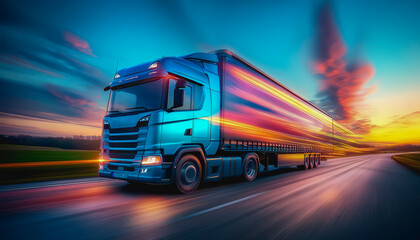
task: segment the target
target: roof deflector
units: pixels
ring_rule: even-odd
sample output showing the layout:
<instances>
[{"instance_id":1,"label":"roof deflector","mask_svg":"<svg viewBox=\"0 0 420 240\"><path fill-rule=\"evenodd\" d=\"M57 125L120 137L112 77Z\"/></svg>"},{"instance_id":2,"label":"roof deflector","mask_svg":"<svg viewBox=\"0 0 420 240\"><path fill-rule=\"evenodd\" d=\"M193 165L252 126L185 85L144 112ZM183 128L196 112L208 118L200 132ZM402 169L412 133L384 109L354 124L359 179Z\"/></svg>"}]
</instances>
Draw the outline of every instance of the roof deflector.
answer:
<instances>
[{"instance_id":1,"label":"roof deflector","mask_svg":"<svg viewBox=\"0 0 420 240\"><path fill-rule=\"evenodd\" d=\"M205 53L196 53L188 55L187 55L182 58L187 59L195 59L207 61L212 62L218 62L218 59L216 55L215 54Z\"/></svg>"}]
</instances>

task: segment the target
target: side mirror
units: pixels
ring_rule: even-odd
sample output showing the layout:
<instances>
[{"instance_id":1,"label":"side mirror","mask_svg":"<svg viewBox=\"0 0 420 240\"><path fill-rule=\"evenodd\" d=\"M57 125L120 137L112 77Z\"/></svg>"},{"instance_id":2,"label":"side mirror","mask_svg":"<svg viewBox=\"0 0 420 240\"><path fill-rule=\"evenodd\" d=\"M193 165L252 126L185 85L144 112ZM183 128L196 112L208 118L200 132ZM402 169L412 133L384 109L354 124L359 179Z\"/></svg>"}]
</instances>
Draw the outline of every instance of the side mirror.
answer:
<instances>
[{"instance_id":1,"label":"side mirror","mask_svg":"<svg viewBox=\"0 0 420 240\"><path fill-rule=\"evenodd\" d=\"M184 102L185 88L181 88L177 87L174 90L174 100L172 108L175 108L180 107L184 105Z\"/></svg>"},{"instance_id":2,"label":"side mirror","mask_svg":"<svg viewBox=\"0 0 420 240\"><path fill-rule=\"evenodd\" d=\"M184 79L178 79L175 86L177 88L185 88L187 85L187 81Z\"/></svg>"}]
</instances>

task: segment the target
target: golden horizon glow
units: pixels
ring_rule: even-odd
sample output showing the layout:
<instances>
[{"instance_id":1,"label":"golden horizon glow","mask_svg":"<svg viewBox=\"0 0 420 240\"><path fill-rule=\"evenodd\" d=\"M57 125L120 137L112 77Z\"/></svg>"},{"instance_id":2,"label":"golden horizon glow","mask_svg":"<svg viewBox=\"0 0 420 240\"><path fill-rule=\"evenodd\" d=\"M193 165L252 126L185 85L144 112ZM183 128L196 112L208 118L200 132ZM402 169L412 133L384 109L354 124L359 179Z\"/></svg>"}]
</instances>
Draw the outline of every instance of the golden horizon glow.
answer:
<instances>
[{"instance_id":1,"label":"golden horizon glow","mask_svg":"<svg viewBox=\"0 0 420 240\"><path fill-rule=\"evenodd\" d=\"M370 133L363 135L363 141L370 142L377 144L394 145L400 143L407 144L411 144L415 145L420 143L420 111L415 112L393 120L387 124L379 126L375 126L372 128Z\"/></svg>"},{"instance_id":2,"label":"golden horizon glow","mask_svg":"<svg viewBox=\"0 0 420 240\"><path fill-rule=\"evenodd\" d=\"M87 125L87 123L83 123L74 121L62 122L58 121L34 117L30 117L22 115L5 113L1 113L0 121L0 125L6 126L12 129L22 129L29 132L29 130L32 132L38 132L38 134L32 134L30 135L52 136L50 135L63 136L72 136L76 135L95 136L100 136L102 129L101 122L93 122L90 124L97 124L98 126L91 125Z\"/></svg>"}]
</instances>

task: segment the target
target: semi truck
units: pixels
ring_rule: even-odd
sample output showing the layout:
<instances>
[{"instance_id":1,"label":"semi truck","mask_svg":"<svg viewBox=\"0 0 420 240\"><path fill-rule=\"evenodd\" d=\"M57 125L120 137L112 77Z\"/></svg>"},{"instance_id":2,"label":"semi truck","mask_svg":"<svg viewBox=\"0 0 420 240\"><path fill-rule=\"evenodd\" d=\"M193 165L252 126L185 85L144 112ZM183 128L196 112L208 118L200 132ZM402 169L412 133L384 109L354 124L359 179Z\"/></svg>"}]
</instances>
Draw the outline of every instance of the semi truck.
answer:
<instances>
[{"instance_id":1,"label":"semi truck","mask_svg":"<svg viewBox=\"0 0 420 240\"><path fill-rule=\"evenodd\" d=\"M99 176L109 178L121 179L131 183L172 184L182 193L192 192L203 182L217 181L229 177L241 177L246 181L253 181L261 172L285 166L295 166L304 170L318 167L323 155L331 153L340 141L334 138L334 122L331 116L262 71L229 50L219 50L209 53L195 53L180 57L166 57L117 71L114 78L103 90L110 92L106 115L103 120L103 127L99 165Z\"/></svg>"}]
</instances>

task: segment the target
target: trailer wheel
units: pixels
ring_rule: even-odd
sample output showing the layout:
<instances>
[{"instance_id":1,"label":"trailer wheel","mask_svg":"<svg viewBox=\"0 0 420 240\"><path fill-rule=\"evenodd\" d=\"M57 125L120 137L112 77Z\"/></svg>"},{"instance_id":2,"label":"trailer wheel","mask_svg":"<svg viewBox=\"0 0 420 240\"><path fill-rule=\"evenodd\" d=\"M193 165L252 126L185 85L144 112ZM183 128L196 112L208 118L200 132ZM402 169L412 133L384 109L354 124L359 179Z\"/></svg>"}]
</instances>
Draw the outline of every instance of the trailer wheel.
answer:
<instances>
[{"instance_id":1,"label":"trailer wheel","mask_svg":"<svg viewBox=\"0 0 420 240\"><path fill-rule=\"evenodd\" d=\"M176 166L176 174L175 181L177 190L182 193L187 193L195 191L198 187L201 181L202 169L201 165L197 157L191 154L189 154L182 157L179 161Z\"/></svg>"},{"instance_id":2,"label":"trailer wheel","mask_svg":"<svg viewBox=\"0 0 420 240\"><path fill-rule=\"evenodd\" d=\"M314 163L313 168L316 168L319 164L319 156L320 155L316 154L314 156Z\"/></svg>"},{"instance_id":3,"label":"trailer wheel","mask_svg":"<svg viewBox=\"0 0 420 240\"><path fill-rule=\"evenodd\" d=\"M256 154L252 153L251 154L247 154L244 159L243 175L245 180L250 182L251 181L252 181L257 177L258 173L258 157Z\"/></svg>"},{"instance_id":4,"label":"trailer wheel","mask_svg":"<svg viewBox=\"0 0 420 240\"><path fill-rule=\"evenodd\" d=\"M315 168L314 167L315 155L314 154L310 154L309 169Z\"/></svg>"}]
</instances>

